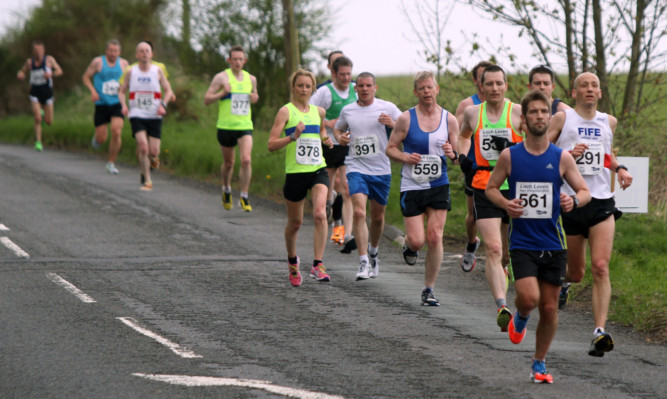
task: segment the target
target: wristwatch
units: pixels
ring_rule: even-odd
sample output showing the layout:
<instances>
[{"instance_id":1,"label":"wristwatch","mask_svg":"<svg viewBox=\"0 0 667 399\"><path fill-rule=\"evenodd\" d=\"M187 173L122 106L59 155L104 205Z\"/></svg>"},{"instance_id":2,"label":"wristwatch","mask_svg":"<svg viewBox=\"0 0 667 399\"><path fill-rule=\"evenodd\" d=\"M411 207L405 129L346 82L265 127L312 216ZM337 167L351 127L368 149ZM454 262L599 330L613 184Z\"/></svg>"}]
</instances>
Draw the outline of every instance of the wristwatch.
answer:
<instances>
[{"instance_id":1,"label":"wristwatch","mask_svg":"<svg viewBox=\"0 0 667 399\"><path fill-rule=\"evenodd\" d=\"M572 198L574 203L574 207L572 208L576 208L578 207L580 202L579 203L579 199L575 196L577 195L571 195L571 199Z\"/></svg>"},{"instance_id":2,"label":"wristwatch","mask_svg":"<svg viewBox=\"0 0 667 399\"><path fill-rule=\"evenodd\" d=\"M628 168L624 165L620 164L616 167L615 172L618 173L619 169L623 169L627 171L628 171Z\"/></svg>"}]
</instances>

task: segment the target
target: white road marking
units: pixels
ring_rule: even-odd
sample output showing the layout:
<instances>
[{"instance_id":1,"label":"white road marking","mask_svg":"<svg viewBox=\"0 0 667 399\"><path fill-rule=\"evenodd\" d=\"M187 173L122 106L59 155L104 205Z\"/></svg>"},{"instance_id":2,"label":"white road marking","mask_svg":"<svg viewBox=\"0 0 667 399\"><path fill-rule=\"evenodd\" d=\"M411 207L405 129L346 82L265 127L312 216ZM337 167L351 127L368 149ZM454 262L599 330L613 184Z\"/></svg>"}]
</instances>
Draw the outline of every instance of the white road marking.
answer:
<instances>
[{"instance_id":1,"label":"white road marking","mask_svg":"<svg viewBox=\"0 0 667 399\"><path fill-rule=\"evenodd\" d=\"M6 247L12 251L13 251L16 256L26 258L30 258L30 255L19 247L19 246L14 243L7 237L0 237L0 242Z\"/></svg>"},{"instance_id":2,"label":"white road marking","mask_svg":"<svg viewBox=\"0 0 667 399\"><path fill-rule=\"evenodd\" d=\"M121 321L128 326L132 328L138 332L154 340L170 349L174 353L184 358L201 358L202 356L183 348L179 345L153 332L138 325L135 319L128 317L117 317L117 319Z\"/></svg>"},{"instance_id":3,"label":"white road marking","mask_svg":"<svg viewBox=\"0 0 667 399\"><path fill-rule=\"evenodd\" d=\"M85 303L94 303L96 302L93 298L86 294L75 286L69 282L64 279L56 273L47 273L47 277L55 283L59 285Z\"/></svg>"},{"instance_id":4,"label":"white road marking","mask_svg":"<svg viewBox=\"0 0 667 399\"><path fill-rule=\"evenodd\" d=\"M2 224L0 224L0 231L8 231L10 230L6 225Z\"/></svg>"},{"instance_id":5,"label":"white road marking","mask_svg":"<svg viewBox=\"0 0 667 399\"><path fill-rule=\"evenodd\" d=\"M269 381L216 377L177 375L172 375L150 374L134 373L131 375L156 381L165 382L174 385L179 385L191 387L229 386L251 388L264 390L272 393L299 399L343 399L345 397L306 390L280 386L274 384Z\"/></svg>"}]
</instances>

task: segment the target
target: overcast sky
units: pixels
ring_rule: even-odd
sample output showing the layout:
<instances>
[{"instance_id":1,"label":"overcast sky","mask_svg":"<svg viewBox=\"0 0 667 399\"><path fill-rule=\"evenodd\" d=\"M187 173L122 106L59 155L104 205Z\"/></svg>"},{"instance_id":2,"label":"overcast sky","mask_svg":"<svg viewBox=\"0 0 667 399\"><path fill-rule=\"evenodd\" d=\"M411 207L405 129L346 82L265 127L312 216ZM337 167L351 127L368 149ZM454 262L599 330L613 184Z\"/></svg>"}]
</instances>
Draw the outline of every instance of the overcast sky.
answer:
<instances>
[{"instance_id":1,"label":"overcast sky","mask_svg":"<svg viewBox=\"0 0 667 399\"><path fill-rule=\"evenodd\" d=\"M341 49L353 60L355 72L369 71L377 75L411 74L424 69L432 69L418 53L425 48L416 38L401 7L401 0L328 0L334 16L334 29L327 41L323 44L326 49ZM528 69L542 61L532 56L533 51L525 38L518 38L518 29L493 21L470 6L456 2L452 9L448 6L449 16L445 31L446 38L451 40L452 45L466 68L470 68L480 60L476 57L468 58L471 43L466 38L471 39L476 32L478 41L482 42L487 50L491 50L490 37L496 43L502 35L504 46L511 47L511 51L518 57L518 63ZM25 17L29 7L39 4L42 0L0 0L0 26L5 26ZM411 9L418 2L424 0L404 0ZM557 70L566 71L565 64L553 65ZM317 68L324 69L327 64L324 60ZM508 64L499 59L499 63L510 69ZM663 40L662 47L667 47L667 40ZM458 72L458 67L453 66L449 68ZM441 3L452 3L448 0L442 0Z\"/></svg>"}]
</instances>

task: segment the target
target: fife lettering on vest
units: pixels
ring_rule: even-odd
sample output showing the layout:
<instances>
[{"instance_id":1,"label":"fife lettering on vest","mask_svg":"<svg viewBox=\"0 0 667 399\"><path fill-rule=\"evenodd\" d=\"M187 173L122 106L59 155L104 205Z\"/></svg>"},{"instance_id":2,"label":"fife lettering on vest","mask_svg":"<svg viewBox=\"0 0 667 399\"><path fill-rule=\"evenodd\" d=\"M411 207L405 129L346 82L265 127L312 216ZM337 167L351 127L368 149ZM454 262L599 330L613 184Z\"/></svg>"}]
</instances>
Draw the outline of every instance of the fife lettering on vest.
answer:
<instances>
[{"instance_id":1,"label":"fife lettering on vest","mask_svg":"<svg viewBox=\"0 0 667 399\"><path fill-rule=\"evenodd\" d=\"M578 131L579 136L590 137L601 137L601 132L600 128L590 128L580 127L579 126Z\"/></svg>"},{"instance_id":2,"label":"fife lettering on vest","mask_svg":"<svg viewBox=\"0 0 667 399\"><path fill-rule=\"evenodd\" d=\"M137 80L140 83L150 83L151 81L151 77L138 77Z\"/></svg>"}]
</instances>

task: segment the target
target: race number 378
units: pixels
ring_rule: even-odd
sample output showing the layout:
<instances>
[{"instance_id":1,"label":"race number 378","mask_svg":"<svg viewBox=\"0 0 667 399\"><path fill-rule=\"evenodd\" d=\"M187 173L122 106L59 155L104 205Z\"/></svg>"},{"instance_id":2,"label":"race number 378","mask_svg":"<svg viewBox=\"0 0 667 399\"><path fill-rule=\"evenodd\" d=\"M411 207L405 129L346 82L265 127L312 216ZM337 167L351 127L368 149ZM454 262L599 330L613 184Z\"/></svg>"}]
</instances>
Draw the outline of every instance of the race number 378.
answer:
<instances>
[{"instance_id":1,"label":"race number 378","mask_svg":"<svg viewBox=\"0 0 667 399\"><path fill-rule=\"evenodd\" d=\"M296 163L304 165L319 165L322 160L322 154L321 141L319 138L305 137L299 137L296 142Z\"/></svg>"}]
</instances>

